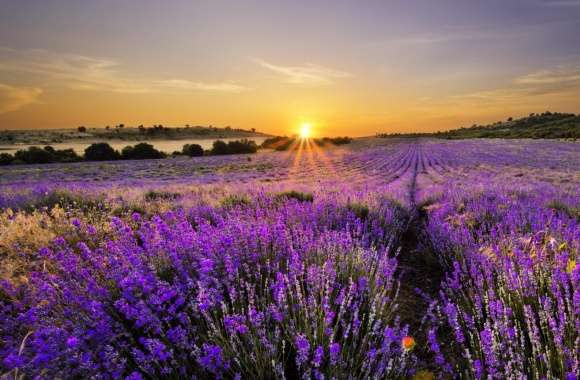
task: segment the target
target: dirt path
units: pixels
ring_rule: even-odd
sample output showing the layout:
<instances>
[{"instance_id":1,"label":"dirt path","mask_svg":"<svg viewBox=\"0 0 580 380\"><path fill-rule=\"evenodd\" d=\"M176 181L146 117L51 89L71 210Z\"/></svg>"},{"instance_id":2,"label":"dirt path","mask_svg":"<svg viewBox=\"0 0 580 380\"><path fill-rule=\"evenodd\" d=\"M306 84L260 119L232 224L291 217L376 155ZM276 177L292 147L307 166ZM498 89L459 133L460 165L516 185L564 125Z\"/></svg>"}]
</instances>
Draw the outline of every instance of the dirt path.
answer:
<instances>
[{"instance_id":1,"label":"dirt path","mask_svg":"<svg viewBox=\"0 0 580 380\"><path fill-rule=\"evenodd\" d=\"M409 221L401 242L401 252L399 256L400 294L399 293L400 314L403 322L410 326L410 333L417 341L416 352L420 359L422 368L430 367L432 360L427 348L426 338L427 332L421 322L427 311L430 299L436 297L439 291L440 284L444 276L444 270L436 256L428 247L425 229L427 221L427 214L418 207L416 197L418 183L417 179L421 174L419 167L424 154L419 141L416 148L411 166L413 170L408 187Z\"/></svg>"}]
</instances>

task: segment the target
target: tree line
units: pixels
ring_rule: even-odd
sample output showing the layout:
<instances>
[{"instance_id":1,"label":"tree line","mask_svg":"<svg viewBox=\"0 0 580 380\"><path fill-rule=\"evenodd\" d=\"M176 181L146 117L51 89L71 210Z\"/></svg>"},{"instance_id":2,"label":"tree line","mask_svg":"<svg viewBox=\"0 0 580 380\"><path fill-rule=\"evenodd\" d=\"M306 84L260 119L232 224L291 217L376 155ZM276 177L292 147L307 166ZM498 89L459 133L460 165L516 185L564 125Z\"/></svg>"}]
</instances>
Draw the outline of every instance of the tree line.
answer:
<instances>
[{"instance_id":1,"label":"tree line","mask_svg":"<svg viewBox=\"0 0 580 380\"><path fill-rule=\"evenodd\" d=\"M526 117L515 119L509 116L504 122L503 120L497 121L491 124L483 125L474 124L469 127L463 127L456 129L445 131L417 133L377 133L376 137L385 138L412 137L430 137L446 139L493 138L518 139L522 138L541 139L571 139L575 140L580 138L580 115L576 115L572 113L562 113L546 111L542 113L531 113Z\"/></svg>"},{"instance_id":2,"label":"tree line","mask_svg":"<svg viewBox=\"0 0 580 380\"><path fill-rule=\"evenodd\" d=\"M72 162L95 161L158 159L167 158L167 154L156 149L153 145L146 143L141 143L124 147L121 151L116 150L106 142L92 143L86 148L83 155L79 155L72 149L55 149L51 146L40 147L32 146L25 150L18 150L14 155L7 153L0 153L0 165L27 164L68 163ZM177 156L182 155L192 157L208 155L249 154L257 152L259 146L252 140L243 139L226 142L219 140L215 141L211 149L206 151L199 144L185 144L181 151L174 151L170 156Z\"/></svg>"}]
</instances>

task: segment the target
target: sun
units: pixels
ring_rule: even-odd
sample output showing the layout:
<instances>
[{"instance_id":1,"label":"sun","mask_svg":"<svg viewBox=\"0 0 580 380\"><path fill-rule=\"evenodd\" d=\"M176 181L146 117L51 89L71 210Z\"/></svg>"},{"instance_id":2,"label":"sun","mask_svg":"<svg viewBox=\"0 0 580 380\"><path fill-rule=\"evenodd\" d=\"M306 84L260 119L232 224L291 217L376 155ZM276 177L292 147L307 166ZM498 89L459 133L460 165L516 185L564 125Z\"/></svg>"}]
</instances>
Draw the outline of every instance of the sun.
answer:
<instances>
[{"instance_id":1,"label":"sun","mask_svg":"<svg viewBox=\"0 0 580 380\"><path fill-rule=\"evenodd\" d=\"M310 123L304 122L306 123L302 123L300 127L300 137L303 139L307 139L311 136L311 132L312 126Z\"/></svg>"}]
</instances>

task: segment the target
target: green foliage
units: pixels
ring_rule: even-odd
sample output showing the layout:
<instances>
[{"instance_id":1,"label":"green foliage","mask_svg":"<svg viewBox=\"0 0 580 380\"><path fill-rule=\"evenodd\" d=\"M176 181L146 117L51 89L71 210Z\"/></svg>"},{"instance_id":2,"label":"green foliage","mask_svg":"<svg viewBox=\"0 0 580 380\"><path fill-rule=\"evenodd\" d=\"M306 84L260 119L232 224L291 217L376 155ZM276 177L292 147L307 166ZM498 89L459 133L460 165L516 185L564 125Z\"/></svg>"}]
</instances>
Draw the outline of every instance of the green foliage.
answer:
<instances>
[{"instance_id":1,"label":"green foliage","mask_svg":"<svg viewBox=\"0 0 580 380\"><path fill-rule=\"evenodd\" d=\"M322 139L323 142L330 143L334 145L342 145L349 144L352 142L352 138L345 136L343 137L338 137L330 138L326 137Z\"/></svg>"},{"instance_id":2,"label":"green foliage","mask_svg":"<svg viewBox=\"0 0 580 380\"><path fill-rule=\"evenodd\" d=\"M200 145L196 144L188 144L184 145L182 150L182 154L191 157L195 157L202 156L204 155L204 151L202 147Z\"/></svg>"},{"instance_id":3,"label":"green foliage","mask_svg":"<svg viewBox=\"0 0 580 380\"><path fill-rule=\"evenodd\" d=\"M300 192L292 190L293 191L288 191L277 194L276 195L276 199L281 200L294 199L300 202L313 202L314 198L313 194L311 193Z\"/></svg>"},{"instance_id":4,"label":"green foliage","mask_svg":"<svg viewBox=\"0 0 580 380\"><path fill-rule=\"evenodd\" d=\"M257 144L254 141L246 139L237 140L231 141L227 143L221 140L218 140L213 143L213 146L210 152L213 155L243 154L252 153L256 153L258 148Z\"/></svg>"},{"instance_id":5,"label":"green foliage","mask_svg":"<svg viewBox=\"0 0 580 380\"><path fill-rule=\"evenodd\" d=\"M119 217L125 217L129 216L134 213L138 213L142 215L149 215L146 209L141 205L137 203L133 202L124 202L119 206L115 208L111 211L111 215Z\"/></svg>"},{"instance_id":6,"label":"green foliage","mask_svg":"<svg viewBox=\"0 0 580 380\"><path fill-rule=\"evenodd\" d=\"M545 206L556 211L566 214L568 217L573 218L580 222L580 208L570 206L559 200L552 200Z\"/></svg>"},{"instance_id":7,"label":"green foliage","mask_svg":"<svg viewBox=\"0 0 580 380\"><path fill-rule=\"evenodd\" d=\"M0 166L4 165L8 165L11 164L14 159L15 158L11 155L7 153L1 153L0 156Z\"/></svg>"},{"instance_id":8,"label":"green foliage","mask_svg":"<svg viewBox=\"0 0 580 380\"><path fill-rule=\"evenodd\" d=\"M476 125L443 132L430 133L388 134L377 134L377 137L389 138L392 137L433 137L449 139L490 138L496 138L517 139L521 138L542 139L576 139L580 138L580 115L561 113L544 112L540 114L533 113L526 117L518 119L508 118L506 122L499 121L488 125Z\"/></svg>"},{"instance_id":9,"label":"green foliage","mask_svg":"<svg viewBox=\"0 0 580 380\"><path fill-rule=\"evenodd\" d=\"M11 163L18 161L28 164L39 164L65 162L77 162L82 160L72 149L56 150L52 146L47 146L43 148L33 146L25 150L18 150L15 154L13 159L11 160L6 156L3 157L4 162Z\"/></svg>"},{"instance_id":10,"label":"green foliage","mask_svg":"<svg viewBox=\"0 0 580 380\"><path fill-rule=\"evenodd\" d=\"M227 143L221 140L216 140L218 141L214 141L212 151L211 149L211 154L214 155L225 155L230 154Z\"/></svg>"},{"instance_id":11,"label":"green foliage","mask_svg":"<svg viewBox=\"0 0 580 380\"><path fill-rule=\"evenodd\" d=\"M106 211L108 206L104 196L97 196L83 195L77 192L73 192L61 190L57 190L46 193L47 194L22 206L23 211L31 212L36 209L44 209L51 210L57 205L66 210L79 210L85 213L89 213L97 211Z\"/></svg>"},{"instance_id":12,"label":"green foliage","mask_svg":"<svg viewBox=\"0 0 580 380\"><path fill-rule=\"evenodd\" d=\"M161 191L157 191L151 190L147 192L146 192L143 198L147 201L168 200L175 200L180 198L181 194L177 193Z\"/></svg>"},{"instance_id":13,"label":"green foliage","mask_svg":"<svg viewBox=\"0 0 580 380\"><path fill-rule=\"evenodd\" d=\"M351 202L347 204L347 209L350 211L360 219L365 220L368 216L370 212L370 211L367 205L357 202Z\"/></svg>"},{"instance_id":14,"label":"green foliage","mask_svg":"<svg viewBox=\"0 0 580 380\"><path fill-rule=\"evenodd\" d=\"M123 149L121 154L123 159L137 159L135 160L144 159L160 159L165 157L165 154L159 151L153 147L153 145L146 143L140 143L133 146L128 146Z\"/></svg>"},{"instance_id":15,"label":"green foliage","mask_svg":"<svg viewBox=\"0 0 580 380\"><path fill-rule=\"evenodd\" d=\"M228 142L228 148L230 152L234 154L243 153L256 153L258 148L256 143L254 141L246 139L236 140Z\"/></svg>"},{"instance_id":16,"label":"green foliage","mask_svg":"<svg viewBox=\"0 0 580 380\"><path fill-rule=\"evenodd\" d=\"M86 148L84 157L86 161L100 161L115 160L120 158L120 154L115 150L106 142L102 142L100 143L95 143Z\"/></svg>"},{"instance_id":17,"label":"green foliage","mask_svg":"<svg viewBox=\"0 0 580 380\"><path fill-rule=\"evenodd\" d=\"M286 151L295 140L285 136L276 136L267 139L261 144L261 148L268 149L273 149L279 151Z\"/></svg>"},{"instance_id":18,"label":"green foliage","mask_svg":"<svg viewBox=\"0 0 580 380\"><path fill-rule=\"evenodd\" d=\"M240 207L242 207L247 206L251 204L251 201L247 196L243 195L239 195L233 194L227 196L223 198L221 202L221 206L225 208Z\"/></svg>"}]
</instances>

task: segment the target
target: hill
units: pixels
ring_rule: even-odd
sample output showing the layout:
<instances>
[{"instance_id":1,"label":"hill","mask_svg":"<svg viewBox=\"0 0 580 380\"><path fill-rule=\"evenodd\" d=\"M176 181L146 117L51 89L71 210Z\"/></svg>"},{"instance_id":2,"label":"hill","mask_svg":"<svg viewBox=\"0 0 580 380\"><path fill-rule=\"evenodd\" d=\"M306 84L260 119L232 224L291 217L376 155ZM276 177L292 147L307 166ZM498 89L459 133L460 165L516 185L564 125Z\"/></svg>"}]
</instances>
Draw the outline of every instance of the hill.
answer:
<instances>
[{"instance_id":1,"label":"hill","mask_svg":"<svg viewBox=\"0 0 580 380\"><path fill-rule=\"evenodd\" d=\"M546 112L538 114L533 113L526 117L515 119L510 118L506 121L500 121L486 125L476 125L442 132L430 133L406 134L379 134L378 137L419 137L424 136L451 139L488 138L499 138L514 139L521 138L544 139L576 139L580 138L580 115L576 115L572 113L559 113Z\"/></svg>"},{"instance_id":2,"label":"hill","mask_svg":"<svg viewBox=\"0 0 580 380\"><path fill-rule=\"evenodd\" d=\"M75 129L37 130L8 130L0 131L0 144L30 144L49 145L55 143L93 141L109 141L113 140L136 141L171 140L194 139L248 138L259 136L269 136L254 129L248 130L228 127L220 128L209 126L166 127L161 125L146 127L142 125L135 127L120 124L112 127L98 128L90 128L82 126Z\"/></svg>"}]
</instances>

